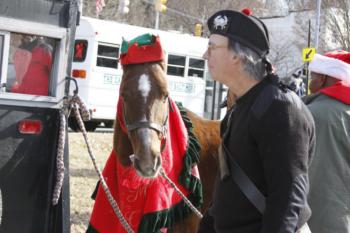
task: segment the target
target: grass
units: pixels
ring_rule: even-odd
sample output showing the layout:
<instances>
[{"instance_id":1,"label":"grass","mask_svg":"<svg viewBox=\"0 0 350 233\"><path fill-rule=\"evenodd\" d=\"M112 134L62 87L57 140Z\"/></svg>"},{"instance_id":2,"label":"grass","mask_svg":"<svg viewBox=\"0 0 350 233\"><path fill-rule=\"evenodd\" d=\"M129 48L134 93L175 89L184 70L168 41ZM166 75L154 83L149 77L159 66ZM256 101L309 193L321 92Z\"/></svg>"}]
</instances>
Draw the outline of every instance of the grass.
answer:
<instances>
[{"instance_id":1,"label":"grass","mask_svg":"<svg viewBox=\"0 0 350 233\"><path fill-rule=\"evenodd\" d=\"M71 217L71 233L85 233L87 227L94 202L90 197L95 188L98 177L87 150L83 136L81 133L69 133L69 137L70 185L70 195ZM111 152L113 135L112 133L89 133L88 137L99 168L102 170L106 160Z\"/></svg>"}]
</instances>

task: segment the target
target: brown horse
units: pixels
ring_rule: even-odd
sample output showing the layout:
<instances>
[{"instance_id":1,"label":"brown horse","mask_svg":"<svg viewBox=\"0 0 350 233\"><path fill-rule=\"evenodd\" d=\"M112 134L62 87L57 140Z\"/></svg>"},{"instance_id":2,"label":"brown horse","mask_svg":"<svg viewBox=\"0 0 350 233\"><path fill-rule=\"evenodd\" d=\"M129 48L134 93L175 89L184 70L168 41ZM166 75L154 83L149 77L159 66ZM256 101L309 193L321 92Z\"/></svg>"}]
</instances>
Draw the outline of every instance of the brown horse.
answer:
<instances>
[{"instance_id":1,"label":"brown horse","mask_svg":"<svg viewBox=\"0 0 350 233\"><path fill-rule=\"evenodd\" d=\"M161 157L162 145L167 142L163 130L169 114L168 91L165 71L163 62L154 62L131 65L127 65L123 67L123 76L120 90L120 94L123 100L123 119L128 127L126 133L122 130L117 116L114 131L114 149L117 153L119 160L123 166L134 166L140 176L147 178L157 176L162 165ZM219 121L213 121L202 118L190 111L186 110L188 116L192 122L193 126L193 132L201 145L200 158L198 165L200 175L203 189L203 206L200 212L204 213L208 208L212 198L214 183L218 168L217 161L217 156L218 146L220 142L219 127ZM192 214L182 222L178 222L167 232L196 233L200 219L196 215ZM134 155L132 163L129 155Z\"/></svg>"}]
</instances>

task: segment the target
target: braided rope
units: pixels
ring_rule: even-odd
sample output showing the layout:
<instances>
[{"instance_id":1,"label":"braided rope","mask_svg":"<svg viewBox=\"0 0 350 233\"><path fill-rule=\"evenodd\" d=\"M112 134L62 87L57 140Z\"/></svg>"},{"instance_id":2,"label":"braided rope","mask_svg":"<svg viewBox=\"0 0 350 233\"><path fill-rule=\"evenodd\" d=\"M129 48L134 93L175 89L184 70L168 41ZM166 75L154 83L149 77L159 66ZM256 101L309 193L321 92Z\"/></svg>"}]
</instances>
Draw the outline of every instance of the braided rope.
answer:
<instances>
[{"instance_id":1,"label":"braided rope","mask_svg":"<svg viewBox=\"0 0 350 233\"><path fill-rule=\"evenodd\" d=\"M168 177L163 169L164 168L161 168L160 173L168 182L175 190L183 199L185 202L190 208L199 218L203 218L203 215L201 213L188 199L180 190L172 180Z\"/></svg>"},{"instance_id":2,"label":"braided rope","mask_svg":"<svg viewBox=\"0 0 350 233\"><path fill-rule=\"evenodd\" d=\"M63 184L65 167L64 166L64 155L65 141L66 131L65 133L66 125L66 118L63 112L64 111L60 111L60 125L59 130L58 145L56 163L57 173L56 177L56 181L53 192L53 196L52 201L53 205L57 205L61 192Z\"/></svg>"},{"instance_id":3,"label":"braided rope","mask_svg":"<svg viewBox=\"0 0 350 233\"><path fill-rule=\"evenodd\" d=\"M95 157L93 154L87 135L87 134L82 118L80 114L80 110L84 115L85 113L85 117L90 115L86 108L84 109L83 101L77 96L74 96L72 99L73 109L74 113L84 137L90 157L94 166L95 170L96 171L101 182L101 184L107 196L108 200L112 207L114 211L125 230L129 233L134 233L134 232L130 226L121 212L121 211L117 203L113 197L104 179L100 170L97 165Z\"/></svg>"},{"instance_id":4,"label":"braided rope","mask_svg":"<svg viewBox=\"0 0 350 233\"><path fill-rule=\"evenodd\" d=\"M75 102L78 106L81 113L81 116L83 121L87 121L91 119L91 116L86 105L82 99L77 95L74 95L71 100L70 102L73 106Z\"/></svg>"}]
</instances>

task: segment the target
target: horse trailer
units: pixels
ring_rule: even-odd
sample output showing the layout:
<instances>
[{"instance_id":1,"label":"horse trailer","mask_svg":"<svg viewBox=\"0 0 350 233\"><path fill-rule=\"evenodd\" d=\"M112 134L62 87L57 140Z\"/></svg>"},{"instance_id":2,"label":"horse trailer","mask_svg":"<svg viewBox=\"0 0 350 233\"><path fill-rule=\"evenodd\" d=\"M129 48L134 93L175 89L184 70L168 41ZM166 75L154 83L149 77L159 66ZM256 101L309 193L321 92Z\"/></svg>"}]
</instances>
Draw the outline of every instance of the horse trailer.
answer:
<instances>
[{"instance_id":1,"label":"horse trailer","mask_svg":"<svg viewBox=\"0 0 350 233\"><path fill-rule=\"evenodd\" d=\"M68 148L67 129L64 124L67 114L65 110L69 86L70 62L73 54L74 36L78 14L78 2L74 0L0 0L0 7L0 163L0 233L70 233L69 197Z\"/></svg>"},{"instance_id":2,"label":"horse trailer","mask_svg":"<svg viewBox=\"0 0 350 233\"><path fill-rule=\"evenodd\" d=\"M85 102L91 114L91 121L85 121L86 130L93 131L102 122L107 126L112 126L115 116L120 84L122 75L122 69L119 59L120 49L123 37L128 40L144 33L151 33L160 36L161 42L164 49L168 83L171 96L175 101L179 101L187 108L199 115L209 118L212 106L213 82L210 78L208 71L206 62L202 57L207 48L208 39L172 31L164 31L130 25L104 20L82 17L80 24L77 28L75 40L75 49L72 67L72 76L77 80L79 87L79 95ZM73 130L79 130L78 126L74 118L70 118L69 125Z\"/></svg>"}]
</instances>

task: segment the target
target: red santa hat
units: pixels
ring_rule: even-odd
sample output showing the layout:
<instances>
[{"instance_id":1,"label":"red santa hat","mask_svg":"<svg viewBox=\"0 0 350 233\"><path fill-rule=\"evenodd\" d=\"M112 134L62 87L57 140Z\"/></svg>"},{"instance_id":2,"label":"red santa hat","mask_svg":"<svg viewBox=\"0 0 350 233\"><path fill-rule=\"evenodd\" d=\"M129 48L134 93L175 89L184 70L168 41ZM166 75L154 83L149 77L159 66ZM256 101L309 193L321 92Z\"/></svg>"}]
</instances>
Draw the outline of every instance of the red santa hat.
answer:
<instances>
[{"instance_id":1,"label":"red santa hat","mask_svg":"<svg viewBox=\"0 0 350 233\"><path fill-rule=\"evenodd\" d=\"M340 50L336 50L338 51L334 51L326 53L325 55L315 54L309 66L309 70L316 73L324 74L337 79L350 83L350 53L346 51Z\"/></svg>"}]
</instances>

